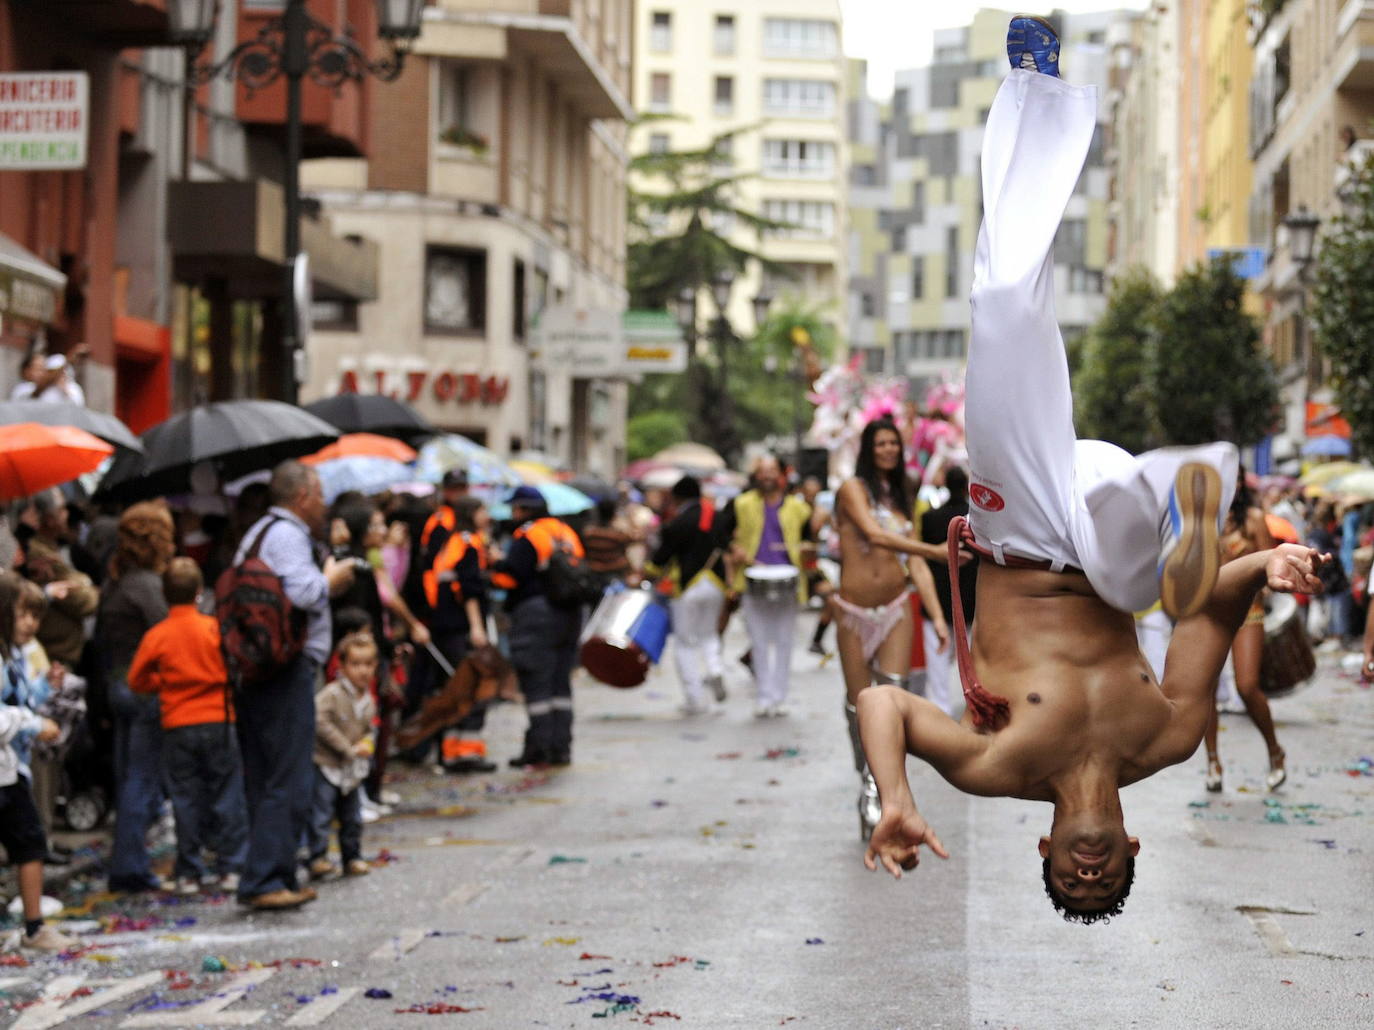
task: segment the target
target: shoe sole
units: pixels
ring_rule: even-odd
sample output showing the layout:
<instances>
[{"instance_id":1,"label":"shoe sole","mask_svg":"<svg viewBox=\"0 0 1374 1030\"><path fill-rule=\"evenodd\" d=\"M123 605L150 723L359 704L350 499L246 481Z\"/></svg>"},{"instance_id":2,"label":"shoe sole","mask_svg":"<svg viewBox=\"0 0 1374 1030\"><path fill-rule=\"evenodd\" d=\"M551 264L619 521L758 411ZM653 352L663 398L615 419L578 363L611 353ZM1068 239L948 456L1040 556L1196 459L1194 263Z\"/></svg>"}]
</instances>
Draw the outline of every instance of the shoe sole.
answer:
<instances>
[{"instance_id":1,"label":"shoe sole","mask_svg":"<svg viewBox=\"0 0 1374 1030\"><path fill-rule=\"evenodd\" d=\"M1209 465L1193 462L1184 465L1176 475L1174 491L1181 522L1178 543L1165 561L1161 574L1161 603L1164 611L1175 620L1195 615L1205 605L1216 583L1220 562L1217 522L1222 492L1221 476Z\"/></svg>"},{"instance_id":2,"label":"shoe sole","mask_svg":"<svg viewBox=\"0 0 1374 1030\"><path fill-rule=\"evenodd\" d=\"M1055 77L1062 77L1059 70L1060 66L1058 58L1062 53L1063 44L1056 29L1046 20L1037 16L1027 15L1014 15L1011 21L1023 21L1035 23L1040 26L1055 39L1057 46L1055 51L1054 72L1041 71L1037 66L1037 74L1049 74ZM1030 47L1025 47L1025 39L1020 41L1026 52L1030 51Z\"/></svg>"}]
</instances>

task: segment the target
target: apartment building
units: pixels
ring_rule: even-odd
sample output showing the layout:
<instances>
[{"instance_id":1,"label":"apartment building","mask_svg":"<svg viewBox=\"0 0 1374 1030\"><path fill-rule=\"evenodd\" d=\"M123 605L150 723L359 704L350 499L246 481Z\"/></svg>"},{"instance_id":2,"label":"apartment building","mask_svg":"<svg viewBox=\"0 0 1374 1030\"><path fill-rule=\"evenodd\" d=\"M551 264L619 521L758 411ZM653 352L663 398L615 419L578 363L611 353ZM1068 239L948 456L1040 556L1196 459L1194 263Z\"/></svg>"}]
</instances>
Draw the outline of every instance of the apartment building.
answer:
<instances>
[{"instance_id":1,"label":"apartment building","mask_svg":"<svg viewBox=\"0 0 1374 1030\"><path fill-rule=\"evenodd\" d=\"M631 133L632 153L702 148L724 131L739 130L719 166L745 176L738 191L739 206L790 226L762 237L741 226L721 226L735 242L787 267L788 275L763 281L757 268L735 284L728 311L731 322L741 333L753 326L751 299L763 290L776 297L793 296L829 307L837 327L843 323L846 141L843 126L846 93L839 0L741 0L706 6L691 0L646 0L636 5L634 90L638 110L677 117L641 125ZM653 182L636 184L652 190Z\"/></svg>"},{"instance_id":2,"label":"apartment building","mask_svg":"<svg viewBox=\"0 0 1374 1030\"><path fill-rule=\"evenodd\" d=\"M1374 6L1357 0L1273 0L1250 7L1250 38L1254 60L1250 96L1250 152L1254 165L1250 212L1250 238L1270 253L1267 269L1253 284L1262 299L1265 312L1264 340L1279 370L1286 422L1275 453L1299 447L1305 438L1306 404L1330 399L1324 387L1326 372L1315 352L1303 318L1308 285L1291 252L1283 220L1301 207L1326 221L1340 208L1342 187L1350 175L1351 162L1364 158L1374 147L1370 126L1374 123Z\"/></svg>"},{"instance_id":3,"label":"apartment building","mask_svg":"<svg viewBox=\"0 0 1374 1030\"><path fill-rule=\"evenodd\" d=\"M859 94L850 106L850 288L849 333L852 346L862 350L868 371L908 376L918 397L931 382L959 373L967 354L973 257L982 210L980 154L988 108L1008 68L1005 47L1008 13L981 9L968 27L937 31L931 65L899 72L891 101L879 102ZM1108 177L1104 149L1106 109L1104 105L1083 173L1070 201L1055 246L1057 315L1067 340L1081 334L1103 311L1107 244ZM1061 25L1063 65L1074 82L1107 85L1107 31L1115 13L1067 16ZM851 83L863 82L862 65L851 65Z\"/></svg>"},{"instance_id":4,"label":"apartment building","mask_svg":"<svg viewBox=\"0 0 1374 1030\"><path fill-rule=\"evenodd\" d=\"M624 463L625 370L582 367L539 346L537 325L557 317L588 326L619 326L624 310L626 124L630 118L632 0L440 0L426 9L423 30L401 79L375 90L372 112L376 144L368 159L312 161L302 178L340 232L374 240L380 251L377 298L372 303L317 305L305 400L346 391L387 393L406 399L437 425L469 436L501 452L536 450L581 469L612 476ZM614 331L602 342L615 347Z\"/></svg>"}]
</instances>

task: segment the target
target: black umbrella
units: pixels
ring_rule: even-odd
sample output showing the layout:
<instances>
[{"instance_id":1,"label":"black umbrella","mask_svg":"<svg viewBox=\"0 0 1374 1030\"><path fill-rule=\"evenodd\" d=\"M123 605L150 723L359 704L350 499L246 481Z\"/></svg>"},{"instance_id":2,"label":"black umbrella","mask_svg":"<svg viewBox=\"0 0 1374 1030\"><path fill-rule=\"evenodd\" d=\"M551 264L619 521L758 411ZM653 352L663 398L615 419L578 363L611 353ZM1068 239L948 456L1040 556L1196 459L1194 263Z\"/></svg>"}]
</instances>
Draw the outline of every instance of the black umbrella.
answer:
<instances>
[{"instance_id":1,"label":"black umbrella","mask_svg":"<svg viewBox=\"0 0 1374 1030\"><path fill-rule=\"evenodd\" d=\"M599 477L591 475L584 475L575 477L568 481L568 485L594 499L613 498L618 497L618 490L616 486Z\"/></svg>"},{"instance_id":2,"label":"black umbrella","mask_svg":"<svg viewBox=\"0 0 1374 1030\"><path fill-rule=\"evenodd\" d=\"M0 401L0 425L5 425L31 422L49 426L70 426L84 430L120 449L142 454L143 445L127 426L115 416L91 410L75 403L32 400Z\"/></svg>"},{"instance_id":3,"label":"black umbrella","mask_svg":"<svg viewBox=\"0 0 1374 1030\"><path fill-rule=\"evenodd\" d=\"M422 417L413 407L401 401L379 394L344 393L317 401L305 406L305 410L334 426L342 433L366 432L395 437L413 443L439 434L439 430Z\"/></svg>"},{"instance_id":4,"label":"black umbrella","mask_svg":"<svg viewBox=\"0 0 1374 1030\"><path fill-rule=\"evenodd\" d=\"M142 437L145 453L141 460L117 458L100 485L99 497L125 501L189 492L191 469L204 462L214 466L222 482L271 467L283 460L312 454L338 437L337 429L298 407L276 401L244 400L215 403L188 411L149 429Z\"/></svg>"}]
</instances>

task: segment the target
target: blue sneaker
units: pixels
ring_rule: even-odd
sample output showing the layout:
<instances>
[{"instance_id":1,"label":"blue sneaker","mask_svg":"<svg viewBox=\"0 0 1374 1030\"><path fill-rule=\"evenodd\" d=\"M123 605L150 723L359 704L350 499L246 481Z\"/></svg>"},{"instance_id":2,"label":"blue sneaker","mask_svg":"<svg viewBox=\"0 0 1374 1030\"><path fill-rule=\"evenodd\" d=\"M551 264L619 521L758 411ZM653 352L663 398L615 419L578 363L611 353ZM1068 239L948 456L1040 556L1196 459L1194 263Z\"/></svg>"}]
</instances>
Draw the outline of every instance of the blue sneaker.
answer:
<instances>
[{"instance_id":1,"label":"blue sneaker","mask_svg":"<svg viewBox=\"0 0 1374 1030\"><path fill-rule=\"evenodd\" d=\"M1010 20L1007 35L1007 51L1011 68L1034 71L1059 78L1059 60L1060 42L1056 31L1047 21L1033 16L1017 15Z\"/></svg>"},{"instance_id":2,"label":"blue sneaker","mask_svg":"<svg viewBox=\"0 0 1374 1030\"><path fill-rule=\"evenodd\" d=\"M1215 585L1220 567L1219 520L1222 491L1221 477L1215 468L1202 463L1190 462L1181 467L1176 476L1161 534L1161 560L1159 566L1160 599L1164 611L1175 620L1196 614L1207 602Z\"/></svg>"}]
</instances>

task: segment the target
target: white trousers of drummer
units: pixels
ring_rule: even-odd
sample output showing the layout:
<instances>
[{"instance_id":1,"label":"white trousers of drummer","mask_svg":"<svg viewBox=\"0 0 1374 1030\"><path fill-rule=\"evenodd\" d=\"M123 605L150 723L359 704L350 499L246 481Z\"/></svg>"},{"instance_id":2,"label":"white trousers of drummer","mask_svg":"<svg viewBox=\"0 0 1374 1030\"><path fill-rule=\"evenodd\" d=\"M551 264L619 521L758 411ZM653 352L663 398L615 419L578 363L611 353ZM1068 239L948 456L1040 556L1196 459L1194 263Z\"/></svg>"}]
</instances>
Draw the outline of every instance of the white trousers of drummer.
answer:
<instances>
[{"instance_id":1,"label":"white trousers of drummer","mask_svg":"<svg viewBox=\"0 0 1374 1030\"><path fill-rule=\"evenodd\" d=\"M756 701L761 706L781 705L786 701L790 682L790 666L799 604L793 594L783 601L768 600L746 593L742 600L742 609L752 650L752 666L756 684Z\"/></svg>"},{"instance_id":2,"label":"white trousers of drummer","mask_svg":"<svg viewBox=\"0 0 1374 1030\"><path fill-rule=\"evenodd\" d=\"M1227 443L1152 451L1137 457L1107 442L1076 439L1068 365L1054 309L1053 240L1085 159L1096 122L1096 87L1074 86L1045 74L1013 69L1001 85L989 113L982 156L984 219L977 243L972 291L972 327L966 390L966 432L970 466L970 525L980 546L991 551L999 564L1007 555L1051 562L1051 568L1078 567L1105 603L1132 614L1150 608L1159 598L1158 567L1174 479L1184 462L1202 462L1219 470L1223 487L1221 513L1229 507L1238 468L1237 450Z\"/></svg>"},{"instance_id":3,"label":"white trousers of drummer","mask_svg":"<svg viewBox=\"0 0 1374 1030\"><path fill-rule=\"evenodd\" d=\"M709 677L723 677L724 669L720 636L718 632L720 614L724 603L724 595L717 583L709 576L700 576L677 598L671 602L674 659L685 696L689 703L706 703L704 680Z\"/></svg>"}]
</instances>

